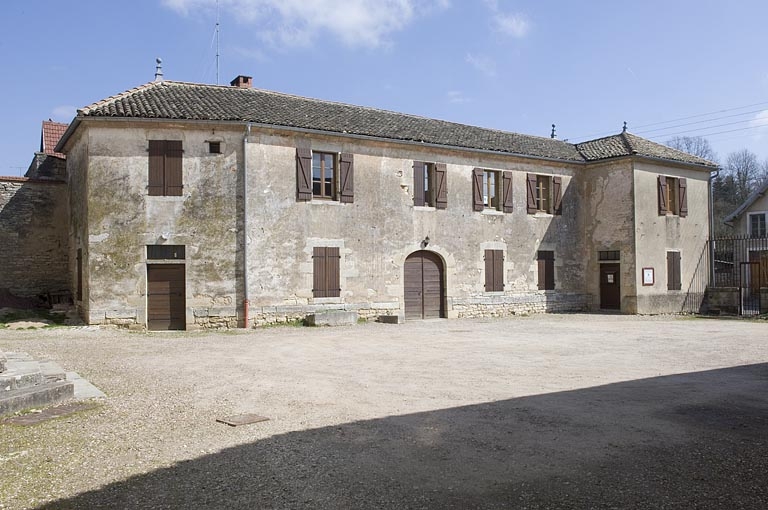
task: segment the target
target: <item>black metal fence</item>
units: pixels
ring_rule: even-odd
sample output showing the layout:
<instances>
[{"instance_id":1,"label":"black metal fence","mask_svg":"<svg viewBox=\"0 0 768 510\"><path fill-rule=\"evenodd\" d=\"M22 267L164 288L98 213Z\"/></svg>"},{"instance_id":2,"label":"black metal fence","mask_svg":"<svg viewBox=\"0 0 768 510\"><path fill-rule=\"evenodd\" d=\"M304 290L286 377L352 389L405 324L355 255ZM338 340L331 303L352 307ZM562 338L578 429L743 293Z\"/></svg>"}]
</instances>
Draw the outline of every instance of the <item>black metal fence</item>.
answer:
<instances>
[{"instance_id":1,"label":"black metal fence","mask_svg":"<svg viewBox=\"0 0 768 510\"><path fill-rule=\"evenodd\" d=\"M707 242L700 256L699 261L689 285L687 295L681 311L685 313L737 313L743 315L755 315L761 313L761 295L765 294L768 287L768 238L736 237L711 239Z\"/></svg>"}]
</instances>

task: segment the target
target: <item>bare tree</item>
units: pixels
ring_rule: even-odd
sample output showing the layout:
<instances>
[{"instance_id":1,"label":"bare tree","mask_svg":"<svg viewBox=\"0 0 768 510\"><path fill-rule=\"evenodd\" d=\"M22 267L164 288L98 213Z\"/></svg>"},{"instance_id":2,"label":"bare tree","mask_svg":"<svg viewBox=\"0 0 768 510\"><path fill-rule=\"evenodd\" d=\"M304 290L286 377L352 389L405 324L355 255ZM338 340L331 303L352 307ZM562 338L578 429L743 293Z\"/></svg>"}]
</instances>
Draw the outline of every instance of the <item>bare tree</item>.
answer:
<instances>
[{"instance_id":1,"label":"bare tree","mask_svg":"<svg viewBox=\"0 0 768 510\"><path fill-rule=\"evenodd\" d=\"M736 203L741 203L749 196L751 192L757 188L763 176L763 171L756 155L747 149L743 149L738 151L730 153L726 159L726 163L723 170L727 177L732 178L734 187L734 196Z\"/></svg>"},{"instance_id":2,"label":"bare tree","mask_svg":"<svg viewBox=\"0 0 768 510\"><path fill-rule=\"evenodd\" d=\"M665 144L670 147L708 160L714 162L718 162L718 157L712 148L708 140L700 136L693 137L683 136L684 137L677 136L667 141Z\"/></svg>"}]
</instances>

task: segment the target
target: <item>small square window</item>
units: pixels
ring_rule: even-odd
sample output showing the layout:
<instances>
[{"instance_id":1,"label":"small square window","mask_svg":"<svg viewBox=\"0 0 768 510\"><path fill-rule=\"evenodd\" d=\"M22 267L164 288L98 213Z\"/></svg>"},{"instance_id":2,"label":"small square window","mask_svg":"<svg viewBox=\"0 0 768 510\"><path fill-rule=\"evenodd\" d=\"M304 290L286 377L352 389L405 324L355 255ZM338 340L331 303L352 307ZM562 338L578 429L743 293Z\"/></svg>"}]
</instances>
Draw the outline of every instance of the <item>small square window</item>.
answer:
<instances>
[{"instance_id":1,"label":"small square window","mask_svg":"<svg viewBox=\"0 0 768 510\"><path fill-rule=\"evenodd\" d=\"M210 141L208 142L209 148L209 153L212 154L221 154L221 142L217 141Z\"/></svg>"}]
</instances>

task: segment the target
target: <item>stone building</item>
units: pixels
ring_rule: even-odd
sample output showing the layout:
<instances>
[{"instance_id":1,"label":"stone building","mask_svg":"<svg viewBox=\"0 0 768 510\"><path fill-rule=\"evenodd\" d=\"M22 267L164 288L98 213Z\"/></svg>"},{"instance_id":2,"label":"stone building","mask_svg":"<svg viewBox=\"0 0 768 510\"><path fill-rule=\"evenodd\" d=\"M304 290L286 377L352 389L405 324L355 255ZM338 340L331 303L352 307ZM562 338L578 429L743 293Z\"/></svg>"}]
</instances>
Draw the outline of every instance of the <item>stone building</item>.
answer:
<instances>
[{"instance_id":1,"label":"stone building","mask_svg":"<svg viewBox=\"0 0 768 510\"><path fill-rule=\"evenodd\" d=\"M229 87L158 80L81 108L55 149L67 155L69 230L69 271L74 299L85 321L162 329L255 325L293 320L323 310L350 310L365 318L401 314L408 318L498 316L519 313L607 309L637 314L679 312L690 277L708 239L708 181L715 164L626 133L578 144L255 89L250 77L238 76Z\"/></svg>"}]
</instances>

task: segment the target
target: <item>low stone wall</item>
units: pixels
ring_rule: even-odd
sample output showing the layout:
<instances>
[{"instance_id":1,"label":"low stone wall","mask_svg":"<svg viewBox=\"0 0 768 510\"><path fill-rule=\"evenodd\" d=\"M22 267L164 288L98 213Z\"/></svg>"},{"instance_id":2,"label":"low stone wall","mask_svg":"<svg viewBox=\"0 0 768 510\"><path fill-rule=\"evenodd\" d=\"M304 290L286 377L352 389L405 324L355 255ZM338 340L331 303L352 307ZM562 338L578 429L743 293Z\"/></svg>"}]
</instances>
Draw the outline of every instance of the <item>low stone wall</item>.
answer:
<instances>
[{"instance_id":1,"label":"low stone wall","mask_svg":"<svg viewBox=\"0 0 768 510\"><path fill-rule=\"evenodd\" d=\"M721 312L733 314L738 314L740 307L740 289L737 287L720 287L718 288L708 288L706 301L707 305L705 312Z\"/></svg>"},{"instance_id":2,"label":"low stone wall","mask_svg":"<svg viewBox=\"0 0 768 510\"><path fill-rule=\"evenodd\" d=\"M578 293L565 293L554 291L542 291L511 295L494 295L473 297L465 300L453 298L452 314L460 318L489 317L501 317L520 314L532 314L552 312L576 312L588 310L591 299L590 295Z\"/></svg>"},{"instance_id":3,"label":"low stone wall","mask_svg":"<svg viewBox=\"0 0 768 510\"><path fill-rule=\"evenodd\" d=\"M25 297L67 293L70 289L70 279L68 259L68 204L66 183L60 181L7 177L0 177L0 261L2 265L0 272L0 289L8 289L13 295Z\"/></svg>"}]
</instances>

